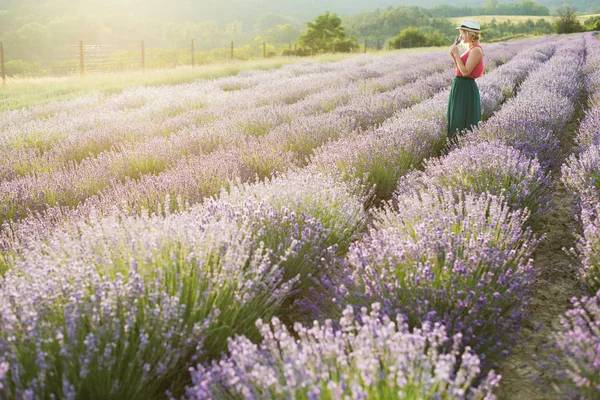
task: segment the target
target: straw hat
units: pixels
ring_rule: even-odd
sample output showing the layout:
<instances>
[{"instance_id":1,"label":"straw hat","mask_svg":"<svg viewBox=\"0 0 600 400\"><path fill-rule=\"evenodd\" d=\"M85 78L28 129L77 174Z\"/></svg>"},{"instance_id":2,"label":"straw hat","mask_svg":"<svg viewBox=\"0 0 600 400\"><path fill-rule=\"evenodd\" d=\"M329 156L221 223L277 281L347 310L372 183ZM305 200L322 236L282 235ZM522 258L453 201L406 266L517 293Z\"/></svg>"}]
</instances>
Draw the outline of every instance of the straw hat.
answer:
<instances>
[{"instance_id":1,"label":"straw hat","mask_svg":"<svg viewBox=\"0 0 600 400\"><path fill-rule=\"evenodd\" d=\"M455 29L460 29L477 33L481 32L480 31L480 24L476 21L472 19L463 19L460 26Z\"/></svg>"}]
</instances>

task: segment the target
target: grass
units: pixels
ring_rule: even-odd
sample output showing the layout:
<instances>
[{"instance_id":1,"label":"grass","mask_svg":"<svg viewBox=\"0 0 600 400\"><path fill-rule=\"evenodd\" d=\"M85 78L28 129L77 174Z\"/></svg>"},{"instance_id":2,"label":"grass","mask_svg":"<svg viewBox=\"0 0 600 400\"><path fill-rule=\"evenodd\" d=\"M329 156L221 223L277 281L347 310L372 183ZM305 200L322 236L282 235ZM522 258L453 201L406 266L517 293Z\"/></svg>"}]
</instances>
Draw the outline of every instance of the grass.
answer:
<instances>
[{"instance_id":1,"label":"grass","mask_svg":"<svg viewBox=\"0 0 600 400\"><path fill-rule=\"evenodd\" d=\"M494 18L498 24L509 20L514 23L522 22L530 19L535 22L539 20L544 19L551 22L554 18L553 16L538 16L516 15L480 15L478 16L472 16L449 18L453 23L459 24L464 18L474 19L481 24L486 24L491 23ZM578 15L577 19L582 23L589 18L600 15L600 14L588 14L586 15Z\"/></svg>"},{"instance_id":2,"label":"grass","mask_svg":"<svg viewBox=\"0 0 600 400\"><path fill-rule=\"evenodd\" d=\"M318 62L329 62L340 61L355 54L328 54L307 58L279 57L275 58L245 61L234 61L203 65L194 68L186 67L140 71L131 71L112 73L89 73L82 78L78 75L65 77L25 78L9 78L6 85L0 88L0 111L15 109L57 101L67 100L93 93L114 94L131 87L145 86L173 85L193 82L200 79L213 79L233 75L246 70L264 70L280 68L285 65L307 60Z\"/></svg>"},{"instance_id":3,"label":"grass","mask_svg":"<svg viewBox=\"0 0 600 400\"><path fill-rule=\"evenodd\" d=\"M308 61L320 63L334 62L357 56L357 53L338 53L336 54L326 54L310 57L280 57L242 61L233 61L202 65L194 68L186 67L140 71L129 71L113 73L89 73L82 78L78 75L62 77L26 78L8 78L5 86L0 86L0 111L11 110L53 102L69 100L93 93L112 94L119 93L128 88L139 86L149 86L172 85L190 83L200 79L213 79L235 75L242 71L251 70L266 70L280 68L285 65ZM415 53L432 51L440 49L435 47L394 50L393 53ZM390 52L376 52L383 55Z\"/></svg>"}]
</instances>

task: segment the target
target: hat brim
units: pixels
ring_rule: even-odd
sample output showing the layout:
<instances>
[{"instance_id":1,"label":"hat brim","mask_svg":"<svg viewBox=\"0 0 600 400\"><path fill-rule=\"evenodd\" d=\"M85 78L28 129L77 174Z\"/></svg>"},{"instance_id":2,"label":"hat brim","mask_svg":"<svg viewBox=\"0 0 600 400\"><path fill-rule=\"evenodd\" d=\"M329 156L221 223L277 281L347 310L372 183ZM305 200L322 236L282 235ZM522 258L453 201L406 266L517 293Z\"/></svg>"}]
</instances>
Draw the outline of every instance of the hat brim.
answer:
<instances>
[{"instance_id":1,"label":"hat brim","mask_svg":"<svg viewBox=\"0 0 600 400\"><path fill-rule=\"evenodd\" d=\"M480 33L480 30L478 30L471 28L463 26L456 27L457 30L464 30L476 33Z\"/></svg>"}]
</instances>

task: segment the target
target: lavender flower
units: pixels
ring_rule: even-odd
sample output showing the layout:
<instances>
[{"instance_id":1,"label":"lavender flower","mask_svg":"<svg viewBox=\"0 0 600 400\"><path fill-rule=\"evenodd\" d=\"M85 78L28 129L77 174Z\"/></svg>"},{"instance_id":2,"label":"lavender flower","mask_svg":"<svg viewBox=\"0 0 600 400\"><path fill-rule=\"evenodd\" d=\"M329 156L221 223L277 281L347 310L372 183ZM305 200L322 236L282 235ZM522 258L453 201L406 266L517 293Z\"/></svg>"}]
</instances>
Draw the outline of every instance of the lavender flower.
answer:
<instances>
[{"instance_id":1,"label":"lavender flower","mask_svg":"<svg viewBox=\"0 0 600 400\"><path fill-rule=\"evenodd\" d=\"M597 201L597 197L591 199L584 196L581 207L581 212L578 216L582 227L582 234L576 234L577 240L575 254L580 257L581 265L579 271L582 281L588 288L592 292L600 289L600 206Z\"/></svg>"},{"instance_id":2,"label":"lavender flower","mask_svg":"<svg viewBox=\"0 0 600 400\"><path fill-rule=\"evenodd\" d=\"M570 57L556 56L541 67L528 75L517 96L507 102L500 111L480 125L464 140L473 143L479 143L496 140L519 149L531 158L537 157L544 168L556 166L557 154L560 154L560 142L558 137L568 122L572 119L575 110L574 103L584 90L580 78L583 68L583 59L585 52L585 42L581 36L560 43L556 53L565 52L571 55Z\"/></svg>"},{"instance_id":3,"label":"lavender flower","mask_svg":"<svg viewBox=\"0 0 600 400\"><path fill-rule=\"evenodd\" d=\"M478 194L487 193L503 196L509 206L513 209L528 209L534 217L549 211L551 206L551 194L552 184L548 173L544 171L536 159L532 159L524 155L520 151L496 142L488 142L456 149L444 157L430 159L425 162L423 171L414 171L403 177L399 181L395 197L401 196L406 193L424 190L429 191L442 190L446 188L456 188L461 190Z\"/></svg>"},{"instance_id":4,"label":"lavender flower","mask_svg":"<svg viewBox=\"0 0 600 400\"><path fill-rule=\"evenodd\" d=\"M573 306L561 320L562 327L554 336L554 348L558 357L554 357L556 378L560 381L559 388L562 394L566 395L570 398L581 398L592 399L600 396L600 290L594 295L579 299L575 298L571 299Z\"/></svg>"},{"instance_id":5,"label":"lavender flower","mask_svg":"<svg viewBox=\"0 0 600 400\"><path fill-rule=\"evenodd\" d=\"M494 399L493 391L501 379L493 371L482 375L479 359L469 347L459 352L461 335L453 337L455 345L449 350L444 350L449 338L443 326L426 322L421 327L410 330L400 314L395 321L379 314L379 305L375 302L370 313L363 307L359 320L354 316L351 308L347 308L339 322L341 329L336 329L329 319L323 326L316 322L310 329L295 323L293 334L275 318L270 325L258 320L257 324L263 336L263 342L257 346L244 337L237 337L229 341L230 356L207 367L200 365L191 370L193 385L186 390L188 399L208 399L219 394L249 399L298 398L347 398L364 399L376 397L395 398L425 398Z\"/></svg>"},{"instance_id":6,"label":"lavender flower","mask_svg":"<svg viewBox=\"0 0 600 400\"><path fill-rule=\"evenodd\" d=\"M577 156L571 155L562 167L562 180L566 187L576 195L580 205L584 198L589 200L592 204L600 201L600 146L590 146L589 148Z\"/></svg>"},{"instance_id":7,"label":"lavender flower","mask_svg":"<svg viewBox=\"0 0 600 400\"><path fill-rule=\"evenodd\" d=\"M248 222L241 220L216 219L206 212L171 214L167 218L146 216L135 218L116 215L62 227L45 241L33 243L0 281L0 363L9 363L9 371L1 396L19 398L31 391L41 397L69 397L67 395L129 398L139 396L156 397L185 371L185 366L207 357L216 357L224 348L226 336L236 333L257 336L252 320L271 317L293 290L295 280L283 282L281 267L270 262L270 251L254 244Z\"/></svg>"},{"instance_id":8,"label":"lavender flower","mask_svg":"<svg viewBox=\"0 0 600 400\"><path fill-rule=\"evenodd\" d=\"M382 308L387 315L402 313L406 315L411 326L416 326L422 321L441 322L451 334L462 332L464 343L489 360L494 360L508 345L512 336L519 328L535 277L529 258L537 242L529 228L523 229L528 213L520 210L510 211L501 198L487 194L478 195L461 193L453 190L444 190L437 193L426 192L398 197L396 207L387 207L377 215L375 227L364 240L354 243L349 252L348 259L352 273L347 299L350 304L363 304L373 301L381 302Z\"/></svg>"}]
</instances>

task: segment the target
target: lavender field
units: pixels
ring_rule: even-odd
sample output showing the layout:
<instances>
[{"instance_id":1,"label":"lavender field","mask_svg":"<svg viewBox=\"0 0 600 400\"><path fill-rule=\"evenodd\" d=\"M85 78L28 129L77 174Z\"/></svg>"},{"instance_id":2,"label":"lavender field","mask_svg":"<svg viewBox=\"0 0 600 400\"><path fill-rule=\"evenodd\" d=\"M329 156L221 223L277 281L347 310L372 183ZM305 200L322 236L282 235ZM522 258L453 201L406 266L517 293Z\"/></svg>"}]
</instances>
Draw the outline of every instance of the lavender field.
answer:
<instances>
[{"instance_id":1,"label":"lavender field","mask_svg":"<svg viewBox=\"0 0 600 400\"><path fill-rule=\"evenodd\" d=\"M115 95L93 95L0 113L0 399L481 399L600 398L600 41L590 33L485 45L486 74L477 81L481 94L483 122L451 144L447 142L445 113L454 69L446 51L410 54L362 55L332 63L302 62L267 71L247 71L228 77L170 86L132 88Z\"/></svg>"}]
</instances>

